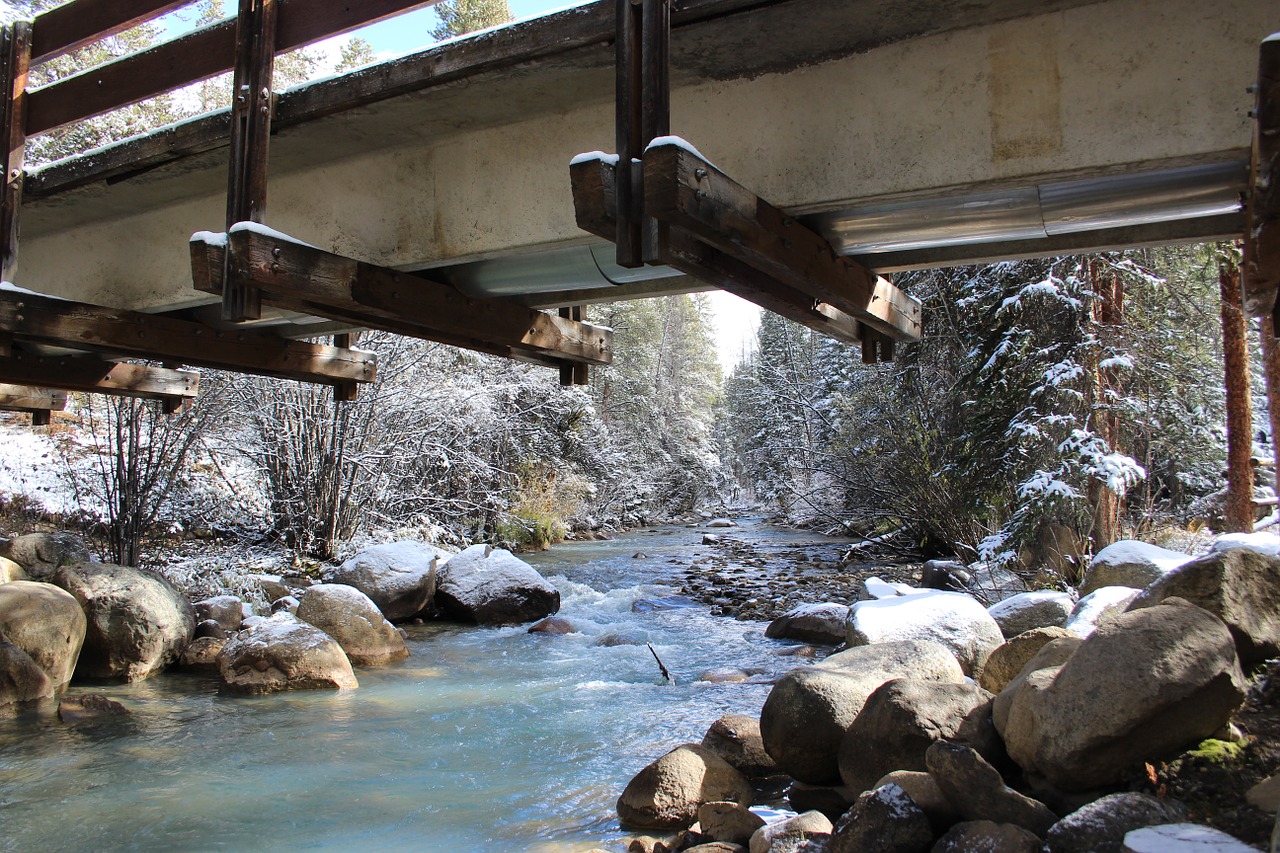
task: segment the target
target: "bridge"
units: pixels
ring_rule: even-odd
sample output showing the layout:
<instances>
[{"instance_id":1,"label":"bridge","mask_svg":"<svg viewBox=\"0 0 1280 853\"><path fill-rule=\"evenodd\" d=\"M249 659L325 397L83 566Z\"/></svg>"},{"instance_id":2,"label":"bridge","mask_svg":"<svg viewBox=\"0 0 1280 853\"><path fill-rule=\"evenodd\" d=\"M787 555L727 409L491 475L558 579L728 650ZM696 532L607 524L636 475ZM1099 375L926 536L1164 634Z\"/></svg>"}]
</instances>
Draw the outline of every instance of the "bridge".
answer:
<instances>
[{"instance_id":1,"label":"bridge","mask_svg":"<svg viewBox=\"0 0 1280 853\"><path fill-rule=\"evenodd\" d=\"M1270 313L1279 276L1280 182L1267 178L1280 162L1280 43L1264 41L1280 22L1269 0L712 0L596 2L467 37L276 94L253 124L274 53L422 3L368 2L356 12L329 0L243 0L239 18L41 89L25 89L25 66L50 50L122 26L36 20L7 34L9 186L5 199L5 277L21 288L0 297L0 382L77 390L121 390L104 376L72 377L82 351L113 359L144 356L174 365L148 374L171 403L195 390L192 377L176 365L216 366L332 384L341 397L373 376L374 361L341 336L357 327L379 327L560 367L564 381L582 381L584 365L609 362L609 332L581 322L581 305L722 287L842 340L862 341L866 358L891 358L893 341L919 339L919 305L886 278L899 270L1250 235L1247 259L1250 310ZM232 67L246 102L36 169L21 166L22 140L100 111ZM182 3L74 1L82 12L125 6L139 20ZM645 101L630 118L615 107L630 97ZM336 334L332 348L296 340ZM171 71L177 56L192 57L186 70ZM652 91L670 100L653 109Z\"/></svg>"}]
</instances>

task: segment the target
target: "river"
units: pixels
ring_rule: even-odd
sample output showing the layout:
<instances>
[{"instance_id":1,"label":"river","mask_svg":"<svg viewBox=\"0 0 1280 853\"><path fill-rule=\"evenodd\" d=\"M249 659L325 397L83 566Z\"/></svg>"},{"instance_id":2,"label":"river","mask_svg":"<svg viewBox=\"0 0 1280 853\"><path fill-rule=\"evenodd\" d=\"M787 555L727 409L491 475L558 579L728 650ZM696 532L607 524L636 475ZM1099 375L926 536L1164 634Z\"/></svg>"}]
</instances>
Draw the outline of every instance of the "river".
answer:
<instances>
[{"instance_id":1,"label":"river","mask_svg":"<svg viewBox=\"0 0 1280 853\"><path fill-rule=\"evenodd\" d=\"M357 670L360 689L242 697L220 696L215 679L176 674L98 690L128 705L131 716L70 725L33 713L0 722L0 848L7 851L114 850L252 850L583 851L595 846L625 848L612 805L630 777L679 742L699 741L710 724L724 713L757 714L769 689L767 681L798 662L779 653L787 644L763 638L764 624L715 617L700 605L634 612L632 603L674 594L673 581L704 549L698 529L662 528L623 535L612 541L569 543L527 558L562 591L562 613L579 631L565 636L530 635L523 626L493 629L448 625L409 626L410 659L386 668ZM752 524L735 532L763 547L816 543L817 537ZM698 675L729 666L757 674L747 683L700 682ZM606 636L653 645L676 679L667 685L645 644L600 645Z\"/></svg>"}]
</instances>

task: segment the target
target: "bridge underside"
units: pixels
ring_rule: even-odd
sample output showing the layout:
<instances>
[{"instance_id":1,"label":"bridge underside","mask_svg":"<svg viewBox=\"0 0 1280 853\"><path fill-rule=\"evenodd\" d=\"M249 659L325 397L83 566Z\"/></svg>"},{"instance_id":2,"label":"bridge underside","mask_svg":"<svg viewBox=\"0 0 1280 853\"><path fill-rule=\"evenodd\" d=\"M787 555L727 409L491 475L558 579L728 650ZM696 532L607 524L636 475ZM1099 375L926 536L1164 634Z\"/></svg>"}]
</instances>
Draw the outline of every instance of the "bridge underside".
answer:
<instances>
[{"instance_id":1,"label":"bridge underside","mask_svg":"<svg viewBox=\"0 0 1280 853\"><path fill-rule=\"evenodd\" d=\"M723 171L826 236L837 249L880 271L1241 235L1240 194L1246 189L1258 42L1274 25L1274 8L1264 0L1110 0L1106 2L870 0L866 2L689 0L675 16L672 37L672 127ZM400 271L427 271L474 296L507 296L532 306L553 306L693 290L706 286L665 268L622 269L611 263L613 247L577 229L568 176L570 160L581 151L614 151L613 3L601 2L484 34L281 94L271 143L270 226L326 251ZM225 210L227 116L211 116L37 170L27 179L17 282L26 288L87 303L149 312L199 309L217 298L193 290L187 240L193 232L220 229ZM288 310L263 313L290 335L334 329Z\"/></svg>"}]
</instances>

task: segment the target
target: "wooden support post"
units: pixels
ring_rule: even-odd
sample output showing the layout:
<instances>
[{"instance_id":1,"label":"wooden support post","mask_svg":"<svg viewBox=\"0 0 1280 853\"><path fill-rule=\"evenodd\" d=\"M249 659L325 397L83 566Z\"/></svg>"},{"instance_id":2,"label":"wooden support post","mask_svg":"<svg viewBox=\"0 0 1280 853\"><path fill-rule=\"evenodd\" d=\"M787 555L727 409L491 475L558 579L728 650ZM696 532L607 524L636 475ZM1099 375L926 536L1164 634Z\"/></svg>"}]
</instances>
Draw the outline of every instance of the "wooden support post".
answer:
<instances>
[{"instance_id":1,"label":"wooden support post","mask_svg":"<svg viewBox=\"0 0 1280 853\"><path fill-rule=\"evenodd\" d=\"M237 24L236 55L233 77L232 119L226 226L228 230L238 222L249 221L260 223L264 221L266 203L268 151L273 100L272 89L277 5L276 0L240 0ZM223 319L232 322L257 319L261 316L260 294L252 285L238 278L228 268L224 274Z\"/></svg>"},{"instance_id":2,"label":"wooden support post","mask_svg":"<svg viewBox=\"0 0 1280 853\"><path fill-rule=\"evenodd\" d=\"M643 152L642 119L643 86L642 79L643 11L640 0L617 0L616 73L616 145L619 158L616 194L616 234L611 238L616 244L616 261L623 268L636 268L643 265L641 224L643 191L641 177L636 162Z\"/></svg>"},{"instance_id":3,"label":"wooden support post","mask_svg":"<svg viewBox=\"0 0 1280 853\"><path fill-rule=\"evenodd\" d=\"M13 280L16 269L19 233L19 219L24 179L25 126L27 97L26 89L31 52L31 28L28 22L17 21L0 34L0 72L3 76L3 103L0 107L0 121L3 125L3 147L0 152L4 159L4 191L0 204L0 271L5 280Z\"/></svg>"},{"instance_id":4,"label":"wooden support post","mask_svg":"<svg viewBox=\"0 0 1280 853\"><path fill-rule=\"evenodd\" d=\"M193 372L172 370L135 364L111 362L89 357L41 356L18 352L7 358L0 358L0 381L65 390L163 400L167 398L193 398L198 394L199 376Z\"/></svg>"},{"instance_id":5,"label":"wooden support post","mask_svg":"<svg viewBox=\"0 0 1280 853\"><path fill-rule=\"evenodd\" d=\"M1257 316L1277 310L1276 295L1280 285L1280 33L1275 33L1261 43L1254 112L1255 128L1251 161L1251 178L1246 207L1246 233L1243 270L1245 304L1250 314Z\"/></svg>"},{"instance_id":6,"label":"wooden support post","mask_svg":"<svg viewBox=\"0 0 1280 853\"><path fill-rule=\"evenodd\" d=\"M295 242L243 228L230 232L225 249L237 274L261 288L268 303L293 310L485 352L558 367L563 360L606 365L612 360L612 333L606 328L564 319L502 299L469 297L450 285L411 274L367 264ZM193 276L196 289L212 293L220 293L223 246L197 241L192 243Z\"/></svg>"},{"instance_id":7,"label":"wooden support post","mask_svg":"<svg viewBox=\"0 0 1280 853\"><path fill-rule=\"evenodd\" d=\"M351 402L356 400L358 396L358 384L353 381L335 383L333 387L334 402ZM351 350L353 342L353 335L348 333L333 335L333 346L343 350Z\"/></svg>"},{"instance_id":8,"label":"wooden support post","mask_svg":"<svg viewBox=\"0 0 1280 853\"><path fill-rule=\"evenodd\" d=\"M34 410L30 412L32 420L32 426L48 426L51 422L51 412L47 410Z\"/></svg>"},{"instance_id":9,"label":"wooden support post","mask_svg":"<svg viewBox=\"0 0 1280 853\"><path fill-rule=\"evenodd\" d=\"M565 362L560 365L560 386L585 385L589 384L589 367L586 363ZM583 322L583 309L581 305L562 307L558 310L559 316L564 319L579 323Z\"/></svg>"},{"instance_id":10,"label":"wooden support post","mask_svg":"<svg viewBox=\"0 0 1280 853\"><path fill-rule=\"evenodd\" d=\"M334 385L344 382L370 382L376 376L376 355L286 339L271 333L244 329L221 329L194 321L90 305L27 294L0 292L0 336L41 344L89 350L114 355L165 360L183 364Z\"/></svg>"},{"instance_id":11,"label":"wooden support post","mask_svg":"<svg viewBox=\"0 0 1280 853\"><path fill-rule=\"evenodd\" d=\"M1228 532L1253 532L1253 490L1252 441L1253 437L1246 322L1243 310L1239 269L1231 262L1224 259L1219 268L1226 394L1228 443L1228 481L1225 514L1225 525Z\"/></svg>"}]
</instances>

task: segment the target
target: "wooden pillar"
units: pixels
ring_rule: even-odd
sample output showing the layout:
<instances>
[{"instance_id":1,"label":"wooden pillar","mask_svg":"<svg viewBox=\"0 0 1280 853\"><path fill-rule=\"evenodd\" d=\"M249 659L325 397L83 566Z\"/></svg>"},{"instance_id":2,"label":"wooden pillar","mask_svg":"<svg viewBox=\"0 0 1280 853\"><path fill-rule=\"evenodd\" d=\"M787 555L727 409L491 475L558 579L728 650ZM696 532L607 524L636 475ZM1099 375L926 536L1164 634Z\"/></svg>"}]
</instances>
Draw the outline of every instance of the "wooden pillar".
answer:
<instances>
[{"instance_id":1,"label":"wooden pillar","mask_svg":"<svg viewBox=\"0 0 1280 853\"><path fill-rule=\"evenodd\" d=\"M1252 419L1246 321L1243 310L1239 268L1232 261L1223 259L1219 267L1228 431L1228 481L1224 523L1228 532L1253 532Z\"/></svg>"},{"instance_id":2,"label":"wooden pillar","mask_svg":"<svg viewBox=\"0 0 1280 853\"><path fill-rule=\"evenodd\" d=\"M356 400L358 396L358 383L352 381L336 383L333 387L333 394L334 402L351 402ZM333 346L344 350L352 348L355 336L349 333L333 335Z\"/></svg>"},{"instance_id":3,"label":"wooden pillar","mask_svg":"<svg viewBox=\"0 0 1280 853\"><path fill-rule=\"evenodd\" d=\"M589 384L589 369L587 364L566 361L561 363L559 370L560 382L561 386L584 385ZM578 322L583 321L583 311L582 306L561 307L558 312L560 317Z\"/></svg>"},{"instance_id":4,"label":"wooden pillar","mask_svg":"<svg viewBox=\"0 0 1280 853\"><path fill-rule=\"evenodd\" d=\"M236 54L233 76L232 115L226 225L228 229L238 222L250 221L260 223L264 221L266 202L268 149L273 102L272 89L277 7L276 0L240 0L237 24ZM223 318L234 323L261 317L261 292L231 270L231 253L227 252L223 296Z\"/></svg>"},{"instance_id":5,"label":"wooden pillar","mask_svg":"<svg viewBox=\"0 0 1280 853\"><path fill-rule=\"evenodd\" d=\"M1260 313L1259 308L1270 308L1280 283L1280 33L1276 33L1261 42L1257 80L1254 89L1256 95L1253 115L1255 123L1251 162L1250 189L1246 206L1247 227L1245 237L1244 288L1248 304L1254 313Z\"/></svg>"},{"instance_id":6,"label":"wooden pillar","mask_svg":"<svg viewBox=\"0 0 1280 853\"><path fill-rule=\"evenodd\" d=\"M0 32L0 71L3 75L3 104L0 109L4 140L0 155L4 157L4 193L0 201L0 257L3 279L12 281L16 270L19 230L19 219L24 179L24 163L26 112L26 88L31 52L31 24L20 20Z\"/></svg>"},{"instance_id":7,"label":"wooden pillar","mask_svg":"<svg viewBox=\"0 0 1280 853\"><path fill-rule=\"evenodd\" d=\"M668 225L644 214L643 168L639 162L652 139L670 134L670 0L617 0L616 73L616 143L619 158L616 189L617 209L616 258L620 267L635 268L647 263L660 263Z\"/></svg>"}]
</instances>

